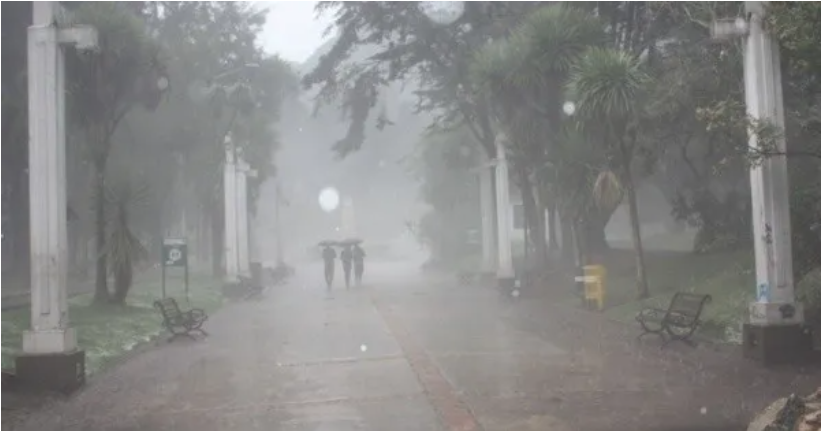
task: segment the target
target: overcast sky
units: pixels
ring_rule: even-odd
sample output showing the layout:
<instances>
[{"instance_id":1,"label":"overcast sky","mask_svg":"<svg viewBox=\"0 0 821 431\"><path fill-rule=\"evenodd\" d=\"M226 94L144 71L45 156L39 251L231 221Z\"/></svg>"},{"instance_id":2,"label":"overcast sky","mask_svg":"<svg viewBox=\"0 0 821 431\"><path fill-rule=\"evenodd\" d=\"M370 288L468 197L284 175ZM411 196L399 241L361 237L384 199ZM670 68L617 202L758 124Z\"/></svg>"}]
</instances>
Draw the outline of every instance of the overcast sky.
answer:
<instances>
[{"instance_id":1,"label":"overcast sky","mask_svg":"<svg viewBox=\"0 0 821 431\"><path fill-rule=\"evenodd\" d=\"M315 19L314 6L319 2L311 1L256 1L259 7L268 9L268 18L261 39L262 45L268 53L277 53L287 60L302 63L328 38L323 38L323 32L331 21L329 17L324 17L320 20Z\"/></svg>"}]
</instances>

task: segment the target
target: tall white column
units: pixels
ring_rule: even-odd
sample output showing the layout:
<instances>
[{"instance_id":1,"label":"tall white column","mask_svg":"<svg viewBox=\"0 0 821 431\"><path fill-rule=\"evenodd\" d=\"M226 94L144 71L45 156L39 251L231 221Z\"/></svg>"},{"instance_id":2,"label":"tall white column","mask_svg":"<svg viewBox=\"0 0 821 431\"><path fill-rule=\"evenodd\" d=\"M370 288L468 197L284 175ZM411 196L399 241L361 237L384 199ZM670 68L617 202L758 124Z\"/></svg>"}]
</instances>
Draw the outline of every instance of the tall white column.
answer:
<instances>
[{"instance_id":1,"label":"tall white column","mask_svg":"<svg viewBox=\"0 0 821 431\"><path fill-rule=\"evenodd\" d=\"M493 167L482 167L480 173L480 194L481 220L482 262L482 271L488 273L495 273L497 268L497 259L494 223L494 201L495 197L493 191Z\"/></svg>"},{"instance_id":2,"label":"tall white column","mask_svg":"<svg viewBox=\"0 0 821 431\"><path fill-rule=\"evenodd\" d=\"M58 28L53 24L57 2L33 2L33 24L28 31L29 155L30 229L31 253L31 329L23 333L23 353L28 354L47 354L71 352L78 348L74 329L68 326L68 311L66 290L67 268L66 194L64 96L64 75L63 54L58 41Z\"/></svg>"},{"instance_id":3,"label":"tall white column","mask_svg":"<svg viewBox=\"0 0 821 431\"><path fill-rule=\"evenodd\" d=\"M225 283L238 283L239 265L238 267L237 226L238 221L237 216L236 178L237 179L234 148L230 136L225 139L224 183L224 211L225 209L224 237Z\"/></svg>"},{"instance_id":4,"label":"tall white column","mask_svg":"<svg viewBox=\"0 0 821 431\"><path fill-rule=\"evenodd\" d=\"M495 168L496 190L496 205L498 239L497 244L498 256L497 277L501 284L510 282L514 277L510 236L511 225L510 218L509 179L507 164L505 145L506 137L501 133L497 136L496 143L497 159Z\"/></svg>"},{"instance_id":5,"label":"tall white column","mask_svg":"<svg viewBox=\"0 0 821 431\"><path fill-rule=\"evenodd\" d=\"M803 323L803 308L795 300L792 265L791 232L789 208L789 194L786 156L772 156L750 170L752 200L757 289L756 301L750 306L750 321L754 324L772 325ZM746 39L744 56L745 90L747 113L753 120L764 121L783 131L784 121L779 46L763 28L764 2L745 2L749 20L748 25L749 33ZM760 148L762 144L755 133L750 133L749 144L751 148ZM786 150L786 143L782 136L776 140L776 151L783 154Z\"/></svg>"},{"instance_id":6,"label":"tall white column","mask_svg":"<svg viewBox=\"0 0 821 431\"><path fill-rule=\"evenodd\" d=\"M248 165L239 152L238 157L236 175L236 183L237 191L236 195L237 223L237 248L238 266L239 274L246 277L250 277L249 232L247 180Z\"/></svg>"}]
</instances>

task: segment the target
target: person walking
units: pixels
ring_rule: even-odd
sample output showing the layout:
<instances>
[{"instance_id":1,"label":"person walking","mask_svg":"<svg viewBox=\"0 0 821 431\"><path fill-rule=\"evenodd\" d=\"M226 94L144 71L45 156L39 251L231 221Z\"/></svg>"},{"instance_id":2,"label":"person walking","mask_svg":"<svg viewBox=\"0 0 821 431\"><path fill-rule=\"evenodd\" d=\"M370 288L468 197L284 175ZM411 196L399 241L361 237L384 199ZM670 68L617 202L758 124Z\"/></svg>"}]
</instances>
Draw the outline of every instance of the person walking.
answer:
<instances>
[{"instance_id":1,"label":"person walking","mask_svg":"<svg viewBox=\"0 0 821 431\"><path fill-rule=\"evenodd\" d=\"M350 245L346 245L341 253L340 258L342 262L345 280L346 288L350 288L350 279L353 255Z\"/></svg>"},{"instance_id":2,"label":"person walking","mask_svg":"<svg viewBox=\"0 0 821 431\"><path fill-rule=\"evenodd\" d=\"M361 285L364 268L364 259L366 255L363 249L357 244L353 249L353 257L355 276L356 284Z\"/></svg>"},{"instance_id":3,"label":"person walking","mask_svg":"<svg viewBox=\"0 0 821 431\"><path fill-rule=\"evenodd\" d=\"M323 250L322 255L324 262L324 272L325 278L327 285L328 290L330 290L334 279L335 261L337 254L335 250L331 246L326 245Z\"/></svg>"}]
</instances>

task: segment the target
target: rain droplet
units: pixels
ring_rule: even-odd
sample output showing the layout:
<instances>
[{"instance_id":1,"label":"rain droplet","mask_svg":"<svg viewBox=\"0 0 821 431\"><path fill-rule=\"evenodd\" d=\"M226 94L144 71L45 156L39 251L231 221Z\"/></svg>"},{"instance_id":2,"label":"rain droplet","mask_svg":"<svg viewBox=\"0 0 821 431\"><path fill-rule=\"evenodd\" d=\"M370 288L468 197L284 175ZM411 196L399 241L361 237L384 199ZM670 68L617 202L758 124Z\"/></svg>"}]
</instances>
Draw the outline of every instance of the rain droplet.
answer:
<instances>
[{"instance_id":1,"label":"rain droplet","mask_svg":"<svg viewBox=\"0 0 821 431\"><path fill-rule=\"evenodd\" d=\"M366 352L368 348L365 344L363 344L360 346L360 350L363 352Z\"/></svg>"},{"instance_id":2,"label":"rain droplet","mask_svg":"<svg viewBox=\"0 0 821 431\"><path fill-rule=\"evenodd\" d=\"M511 295L515 298L519 297L520 293L519 290L513 290L511 294Z\"/></svg>"},{"instance_id":3,"label":"rain droplet","mask_svg":"<svg viewBox=\"0 0 821 431\"><path fill-rule=\"evenodd\" d=\"M702 415L706 415L707 413L707 408L705 407L701 407L700 412Z\"/></svg>"}]
</instances>

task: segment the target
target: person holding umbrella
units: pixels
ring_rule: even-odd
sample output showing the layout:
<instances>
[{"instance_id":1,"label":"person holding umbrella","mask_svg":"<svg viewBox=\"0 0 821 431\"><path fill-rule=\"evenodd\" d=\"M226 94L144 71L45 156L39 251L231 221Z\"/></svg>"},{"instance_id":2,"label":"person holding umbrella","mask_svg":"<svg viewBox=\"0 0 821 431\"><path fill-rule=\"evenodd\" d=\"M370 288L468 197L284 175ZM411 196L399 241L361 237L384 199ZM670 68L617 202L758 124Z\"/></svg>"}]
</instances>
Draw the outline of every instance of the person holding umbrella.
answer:
<instances>
[{"instance_id":1,"label":"person holding umbrella","mask_svg":"<svg viewBox=\"0 0 821 431\"><path fill-rule=\"evenodd\" d=\"M350 288L350 276L352 264L353 257L353 253L350 244L345 244L340 256L342 262L345 280L346 288Z\"/></svg>"},{"instance_id":2,"label":"person holding umbrella","mask_svg":"<svg viewBox=\"0 0 821 431\"><path fill-rule=\"evenodd\" d=\"M355 244L353 250L353 257L355 276L356 281L357 285L361 285L362 278L364 270L364 258L366 255L364 251L359 244Z\"/></svg>"},{"instance_id":3,"label":"person holding umbrella","mask_svg":"<svg viewBox=\"0 0 821 431\"><path fill-rule=\"evenodd\" d=\"M333 282L335 266L335 260L337 256L336 251L327 243L322 243L323 249L322 255L324 263L324 272L325 278L327 285L328 290L330 290Z\"/></svg>"}]
</instances>

